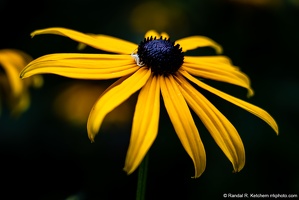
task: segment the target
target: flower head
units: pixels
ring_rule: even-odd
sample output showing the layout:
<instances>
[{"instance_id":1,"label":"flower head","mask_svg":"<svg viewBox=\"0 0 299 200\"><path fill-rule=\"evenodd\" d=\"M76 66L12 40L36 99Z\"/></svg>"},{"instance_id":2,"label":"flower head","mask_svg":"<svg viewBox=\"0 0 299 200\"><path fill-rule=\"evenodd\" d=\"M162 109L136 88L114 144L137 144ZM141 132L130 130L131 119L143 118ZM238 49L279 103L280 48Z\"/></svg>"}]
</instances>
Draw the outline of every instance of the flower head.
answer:
<instances>
[{"instance_id":1,"label":"flower head","mask_svg":"<svg viewBox=\"0 0 299 200\"><path fill-rule=\"evenodd\" d=\"M41 76L37 76L24 80L20 79L19 75L21 71L32 59L29 55L19 50L13 49L2 49L0 52L0 65L3 70L1 70L0 75L1 96L5 97L5 103L10 107L12 116L18 116L27 109L30 103L29 87L39 87L43 84L43 80Z\"/></svg>"},{"instance_id":2,"label":"flower head","mask_svg":"<svg viewBox=\"0 0 299 200\"><path fill-rule=\"evenodd\" d=\"M278 133L278 128L276 122L265 110L216 89L208 85L194 76L233 84L247 89L249 97L253 95L249 79L238 67L232 65L230 59L222 55L212 56L185 56L183 52L202 47L213 47L219 55L222 51L221 46L207 37L199 36L191 36L172 42L166 33L159 34L152 30L147 32L144 39L139 45L109 36L84 34L76 31L63 28L50 28L34 31L31 36L42 34L55 34L68 37L80 43L99 49L118 54L98 54L64 53L45 55L29 63L21 73L21 77L25 78L37 74L52 73L72 78L83 79L105 79L120 78L104 91L91 110L87 125L88 136L93 141L100 128L104 118L107 114L127 99L134 93L140 90L134 114L130 143L126 158L124 170L129 174L137 168L157 136L160 110L160 92L162 95L165 106L176 133L186 151L192 160L195 168L195 177L199 177L204 171L206 164L206 156L204 147L189 108L193 109L209 131L216 142L233 165L234 171L240 171L245 163L245 153L242 141L237 131L227 118L194 87L192 83L250 112L265 121Z\"/></svg>"}]
</instances>

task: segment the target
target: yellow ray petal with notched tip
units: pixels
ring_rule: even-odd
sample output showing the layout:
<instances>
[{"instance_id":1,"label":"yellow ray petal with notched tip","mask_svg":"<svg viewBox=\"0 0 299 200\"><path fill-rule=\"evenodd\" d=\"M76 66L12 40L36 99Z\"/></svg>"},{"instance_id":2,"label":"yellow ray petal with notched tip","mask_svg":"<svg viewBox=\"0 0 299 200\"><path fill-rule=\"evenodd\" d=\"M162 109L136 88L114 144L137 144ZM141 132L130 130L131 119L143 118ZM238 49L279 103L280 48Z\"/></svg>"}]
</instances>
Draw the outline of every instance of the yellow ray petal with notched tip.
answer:
<instances>
[{"instance_id":1,"label":"yellow ray petal with notched tip","mask_svg":"<svg viewBox=\"0 0 299 200\"><path fill-rule=\"evenodd\" d=\"M199 177L205 169L206 165L206 156L204 147L199 135L198 131L194 122L191 114L186 102L183 97L178 87L177 83L172 76L167 77L161 76L159 78L160 80L162 96L163 96L165 106L170 118L176 132L184 148L192 160L195 168L195 178Z\"/></svg>"},{"instance_id":2,"label":"yellow ray petal with notched tip","mask_svg":"<svg viewBox=\"0 0 299 200\"><path fill-rule=\"evenodd\" d=\"M57 74L63 76L72 78L87 79L107 79L116 78L130 74L138 70L139 66L137 66L133 60L130 55L120 55L98 54L50 54L36 59L27 65L24 69L20 74L21 78L25 78L36 74L49 73Z\"/></svg>"},{"instance_id":3,"label":"yellow ray petal with notched tip","mask_svg":"<svg viewBox=\"0 0 299 200\"><path fill-rule=\"evenodd\" d=\"M182 46L182 51L184 52L195 49L201 47L211 47L215 49L218 55L222 53L222 48L219 44L207 37L203 36L191 36L189 37L183 38L176 41L175 44L180 44L181 48Z\"/></svg>"},{"instance_id":4,"label":"yellow ray petal with notched tip","mask_svg":"<svg viewBox=\"0 0 299 200\"><path fill-rule=\"evenodd\" d=\"M101 50L117 53L124 54L131 54L134 50L134 49L138 48L138 45L118 38L110 36L104 35L96 35L96 37L91 36L90 34L86 34L76 31L69 29L58 27L52 27L54 28L49 28L37 30L31 33L31 36L34 37L35 35L46 34L54 34L63 36L68 37L73 40Z\"/></svg>"},{"instance_id":5,"label":"yellow ray petal with notched tip","mask_svg":"<svg viewBox=\"0 0 299 200\"><path fill-rule=\"evenodd\" d=\"M142 67L132 75L125 79L120 81L113 87L108 88L95 104L92 109L89 116L87 126L88 135L91 141L94 141L94 137L98 132L100 128L102 122L105 116L111 111L127 99L134 93L142 87L143 87L149 78L151 73L151 70L145 67Z\"/></svg>"},{"instance_id":6,"label":"yellow ray petal with notched tip","mask_svg":"<svg viewBox=\"0 0 299 200\"><path fill-rule=\"evenodd\" d=\"M200 93L185 79L181 75L177 77L177 81L181 83L180 85L180 89L190 107L192 108L199 117L212 136L217 144L222 150L227 157L231 162L233 166L235 172L239 171L244 167L245 163L245 150L241 139L236 129L224 115L211 103Z\"/></svg>"},{"instance_id":7,"label":"yellow ray petal with notched tip","mask_svg":"<svg viewBox=\"0 0 299 200\"><path fill-rule=\"evenodd\" d=\"M133 121L132 131L130 140L130 144L127 153L124 170L130 175L139 165L143 159L156 138L158 131L159 118L160 110L160 88L158 78L152 74L145 86L141 90L139 94L138 99L135 110Z\"/></svg>"},{"instance_id":8,"label":"yellow ray petal with notched tip","mask_svg":"<svg viewBox=\"0 0 299 200\"><path fill-rule=\"evenodd\" d=\"M257 106L254 105L232 96L227 94L212 87L195 78L188 73L188 72L181 70L179 72L189 80L197 85L202 88L226 100L238 106L255 115L266 122L269 126L271 126L274 131L278 134L278 126L276 122L271 116L269 113L262 109Z\"/></svg>"}]
</instances>

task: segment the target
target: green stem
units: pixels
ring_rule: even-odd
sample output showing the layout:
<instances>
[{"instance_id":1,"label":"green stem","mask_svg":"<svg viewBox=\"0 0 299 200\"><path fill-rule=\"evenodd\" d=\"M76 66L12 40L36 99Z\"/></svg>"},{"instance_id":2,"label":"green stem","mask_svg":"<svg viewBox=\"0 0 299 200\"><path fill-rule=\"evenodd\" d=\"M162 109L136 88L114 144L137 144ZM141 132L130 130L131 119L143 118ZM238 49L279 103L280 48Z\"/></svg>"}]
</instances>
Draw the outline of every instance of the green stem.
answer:
<instances>
[{"instance_id":1,"label":"green stem","mask_svg":"<svg viewBox=\"0 0 299 200\"><path fill-rule=\"evenodd\" d=\"M149 157L148 153L147 153L140 165L138 171L138 180L137 185L136 200L145 200L146 181L147 178L148 164Z\"/></svg>"}]
</instances>

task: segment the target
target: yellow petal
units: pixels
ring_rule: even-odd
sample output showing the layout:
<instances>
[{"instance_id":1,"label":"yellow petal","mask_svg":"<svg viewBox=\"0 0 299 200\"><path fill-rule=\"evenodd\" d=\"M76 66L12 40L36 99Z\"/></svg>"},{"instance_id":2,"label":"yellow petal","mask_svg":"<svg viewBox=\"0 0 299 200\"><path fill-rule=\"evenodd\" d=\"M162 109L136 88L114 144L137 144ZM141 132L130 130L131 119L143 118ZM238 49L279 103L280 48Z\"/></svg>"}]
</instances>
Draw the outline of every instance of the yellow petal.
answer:
<instances>
[{"instance_id":1,"label":"yellow petal","mask_svg":"<svg viewBox=\"0 0 299 200\"><path fill-rule=\"evenodd\" d=\"M124 170L130 175L139 165L145 156L155 139L157 135L158 131L159 118L160 106L160 90L159 81L157 80L157 76L152 75L146 84L141 90L139 94L138 99L135 110L133 121L132 131L130 140L130 144L128 150L126 158Z\"/></svg>"},{"instance_id":2,"label":"yellow petal","mask_svg":"<svg viewBox=\"0 0 299 200\"><path fill-rule=\"evenodd\" d=\"M58 27L54 27L50 28L37 30L31 33L32 37L36 35L43 34L54 34L64 36L76 41L90 46L98 49L110 52L118 53L123 54L130 54L138 47L136 44L120 39L111 36L103 35L99 35L93 36L69 29Z\"/></svg>"},{"instance_id":3,"label":"yellow petal","mask_svg":"<svg viewBox=\"0 0 299 200\"><path fill-rule=\"evenodd\" d=\"M243 168L245 164L245 152L243 144L241 139L236 129L218 109L211 103L200 93L185 79L180 75L177 81L181 83L180 85L180 89L185 98L189 105L195 112L199 117L211 134L215 141L233 165L234 171L237 172Z\"/></svg>"},{"instance_id":4,"label":"yellow petal","mask_svg":"<svg viewBox=\"0 0 299 200\"><path fill-rule=\"evenodd\" d=\"M75 53L53 53L55 54L50 54L42 56L34 60L35 61L45 61L52 60L71 59L81 59L98 60L105 60L109 61L118 60L129 60L133 61L134 59L129 55L108 54L93 54Z\"/></svg>"},{"instance_id":5,"label":"yellow petal","mask_svg":"<svg viewBox=\"0 0 299 200\"><path fill-rule=\"evenodd\" d=\"M2 49L0 52L0 65L3 69L5 73L1 78L2 85L7 93L5 93L5 98L7 99L7 103L11 110L11 116L17 117L29 107L30 103L30 97L28 89L31 86L35 87L39 87L43 84L43 80L41 76L37 76L33 78L25 80L21 80L19 76L20 71L32 60L31 56L22 51L14 49Z\"/></svg>"},{"instance_id":6,"label":"yellow petal","mask_svg":"<svg viewBox=\"0 0 299 200\"><path fill-rule=\"evenodd\" d=\"M221 55L218 55L214 56L184 56L184 63L212 63L217 64L221 63L222 64L226 64L225 67L231 68L236 70L240 69L237 67L232 65L232 62L230 58L226 56Z\"/></svg>"},{"instance_id":7,"label":"yellow petal","mask_svg":"<svg viewBox=\"0 0 299 200\"><path fill-rule=\"evenodd\" d=\"M16 97L16 96L20 96L24 89L24 86L22 80L20 80L19 75L20 72L23 67L27 64L27 60L23 57L24 53L22 54L21 55L20 51L15 50L5 49L0 51L0 65L4 70L5 71L10 88L11 94Z\"/></svg>"},{"instance_id":8,"label":"yellow petal","mask_svg":"<svg viewBox=\"0 0 299 200\"><path fill-rule=\"evenodd\" d=\"M176 132L183 146L188 154L191 158L194 164L195 170L195 178L199 177L205 169L206 163L206 156L204 147L193 119L188 107L178 87L177 83L172 76L167 77L161 76L160 77L161 90L164 101L165 106L170 118Z\"/></svg>"},{"instance_id":9,"label":"yellow petal","mask_svg":"<svg viewBox=\"0 0 299 200\"><path fill-rule=\"evenodd\" d=\"M72 78L87 79L107 79L116 78L130 74L134 72L139 68L132 59L130 55L120 55L98 54L73 54L52 54L40 57L28 64L20 74L21 78L25 78L36 74L51 73Z\"/></svg>"},{"instance_id":10,"label":"yellow petal","mask_svg":"<svg viewBox=\"0 0 299 200\"><path fill-rule=\"evenodd\" d=\"M166 32L162 32L161 35L163 38L167 38L168 40L169 36Z\"/></svg>"},{"instance_id":11,"label":"yellow petal","mask_svg":"<svg viewBox=\"0 0 299 200\"><path fill-rule=\"evenodd\" d=\"M206 65L196 64L198 65L192 64L184 63L182 67L182 70L184 70L191 74L196 76L213 80L218 81L224 82L236 85L247 89L248 93L248 97L253 96L254 92L250 85L250 81L246 74L243 73L237 70L227 70L224 68L215 67L215 64L210 65Z\"/></svg>"},{"instance_id":12,"label":"yellow petal","mask_svg":"<svg viewBox=\"0 0 299 200\"><path fill-rule=\"evenodd\" d=\"M100 128L102 122L105 116L111 111L127 99L134 93L142 87L143 87L149 78L152 70L142 67L132 75L128 78L124 78L119 81L111 87L108 88L98 100L93 107L89 116L87 125L88 135L91 141L94 141L95 136L98 132Z\"/></svg>"},{"instance_id":13,"label":"yellow petal","mask_svg":"<svg viewBox=\"0 0 299 200\"><path fill-rule=\"evenodd\" d=\"M79 43L77 47L78 50L84 50L82 49L86 48L87 45L83 43ZM96 37L98 35L91 33L84 33L93 37Z\"/></svg>"},{"instance_id":14,"label":"yellow petal","mask_svg":"<svg viewBox=\"0 0 299 200\"><path fill-rule=\"evenodd\" d=\"M150 30L148 31L147 31L144 37L147 38L152 36L154 39L154 37L159 38L160 36L161 35L154 30Z\"/></svg>"},{"instance_id":15,"label":"yellow petal","mask_svg":"<svg viewBox=\"0 0 299 200\"><path fill-rule=\"evenodd\" d=\"M201 36L191 36L189 37L183 38L176 41L175 43L178 44L182 47L183 52L187 52L186 51L195 49L201 47L211 47L215 49L218 54L221 54L222 52L222 47L214 41L208 38L209 37Z\"/></svg>"},{"instance_id":16,"label":"yellow petal","mask_svg":"<svg viewBox=\"0 0 299 200\"><path fill-rule=\"evenodd\" d=\"M260 118L265 121L268 125L272 127L274 131L278 134L278 126L274 119L273 119L269 113L262 109L254 105L237 98L234 97L216 89L200 81L189 74L186 71L180 70L181 75L182 74L188 79L199 86L200 87L234 104L244 109Z\"/></svg>"},{"instance_id":17,"label":"yellow petal","mask_svg":"<svg viewBox=\"0 0 299 200\"><path fill-rule=\"evenodd\" d=\"M218 81L226 82L228 83L237 85L246 88L248 92L247 96L249 97L253 96L254 92L250 85L250 80L248 76L242 72L241 72L239 68L235 66L233 66L229 58L225 56L208 56L200 57L190 56L186 56L184 60L184 66L186 66L185 70L194 75Z\"/></svg>"}]
</instances>

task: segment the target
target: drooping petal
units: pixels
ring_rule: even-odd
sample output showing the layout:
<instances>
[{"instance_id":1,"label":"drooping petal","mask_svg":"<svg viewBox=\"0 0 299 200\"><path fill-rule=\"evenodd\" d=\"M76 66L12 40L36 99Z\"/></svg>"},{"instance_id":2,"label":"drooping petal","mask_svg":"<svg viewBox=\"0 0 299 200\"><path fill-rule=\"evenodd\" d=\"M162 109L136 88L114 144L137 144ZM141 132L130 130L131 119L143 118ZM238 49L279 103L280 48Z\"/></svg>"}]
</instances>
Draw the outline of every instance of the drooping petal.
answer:
<instances>
[{"instance_id":1,"label":"drooping petal","mask_svg":"<svg viewBox=\"0 0 299 200\"><path fill-rule=\"evenodd\" d=\"M228 57L224 56L205 56L201 57L191 56L186 56L184 60L184 66L186 71L191 74L197 76L214 80L219 81L225 82L243 87L247 89L248 92L247 97L253 96L254 92L250 85L250 80L248 76L242 72L241 72L239 68L233 65Z\"/></svg>"},{"instance_id":2,"label":"drooping petal","mask_svg":"<svg viewBox=\"0 0 299 200\"><path fill-rule=\"evenodd\" d=\"M206 163L206 156L204 147L199 135L198 131L194 122L191 114L186 102L183 97L178 87L177 83L172 76L167 77L161 76L159 78L160 80L162 96L163 96L165 106L170 118L176 132L183 146L188 154L191 158L194 164L195 170L195 178L199 177L205 169Z\"/></svg>"},{"instance_id":3,"label":"drooping petal","mask_svg":"<svg viewBox=\"0 0 299 200\"><path fill-rule=\"evenodd\" d=\"M20 74L21 78L25 78L37 74L51 73L72 78L87 79L107 79L116 78L130 74L134 72L139 68L132 59L130 55L120 55L98 54L74 54L70 53L68 54L52 54L40 57L28 64Z\"/></svg>"},{"instance_id":4,"label":"drooping petal","mask_svg":"<svg viewBox=\"0 0 299 200\"><path fill-rule=\"evenodd\" d=\"M182 70L184 70L193 75L200 77L209 79L228 83L236 85L244 88L247 89L248 93L248 97L253 96L254 92L250 85L250 81L247 75L242 72L238 70L232 70L228 68L221 68L217 66L214 65L216 64L198 64L184 63L182 67Z\"/></svg>"},{"instance_id":5,"label":"drooping petal","mask_svg":"<svg viewBox=\"0 0 299 200\"><path fill-rule=\"evenodd\" d=\"M180 69L180 73L188 79L199 86L200 87L234 104L242 108L255 115L266 122L269 126L271 126L274 131L278 134L278 125L269 113L262 109L257 106L254 105L232 96L225 93L210 86L195 78L185 71Z\"/></svg>"},{"instance_id":6,"label":"drooping petal","mask_svg":"<svg viewBox=\"0 0 299 200\"><path fill-rule=\"evenodd\" d=\"M128 150L126 158L124 170L130 175L139 165L145 156L155 139L157 135L158 131L159 118L160 108L160 89L159 82L157 76L151 75L151 76L145 86L141 89L136 106L133 121L132 131L130 140L130 144Z\"/></svg>"},{"instance_id":7,"label":"drooping petal","mask_svg":"<svg viewBox=\"0 0 299 200\"><path fill-rule=\"evenodd\" d=\"M201 47L211 47L215 49L218 54L221 54L222 52L222 48L219 44L207 37L203 36L192 36L184 38L183 38L176 41L175 43L180 45L182 47L182 51L185 52L189 50L192 50Z\"/></svg>"},{"instance_id":8,"label":"drooping petal","mask_svg":"<svg viewBox=\"0 0 299 200\"><path fill-rule=\"evenodd\" d=\"M114 87L109 87L97 101L93 107L89 115L87 127L88 135L91 141L94 141L94 137L98 132L100 128L102 122L105 116L111 111L127 99L134 93L144 86L151 74L151 70L145 67L142 67L132 75L124 80L122 79L115 84Z\"/></svg>"},{"instance_id":9,"label":"drooping petal","mask_svg":"<svg viewBox=\"0 0 299 200\"><path fill-rule=\"evenodd\" d=\"M85 34L74 30L58 27L51 27L53 28L49 28L37 30L31 33L31 36L34 37L35 35L46 34L54 34L63 36L68 37L73 40L101 50L117 53L124 54L130 54L138 47L137 44L132 43L121 39L110 36L104 35L100 35L92 36L89 34Z\"/></svg>"},{"instance_id":10,"label":"drooping petal","mask_svg":"<svg viewBox=\"0 0 299 200\"><path fill-rule=\"evenodd\" d=\"M182 93L189 105L195 112L209 131L217 144L222 150L227 157L233 165L234 171L237 172L243 168L245 164L245 150L241 139L236 129L224 115L211 103L200 93L185 79L179 74L177 81L181 83L180 85L180 89Z\"/></svg>"}]
</instances>

